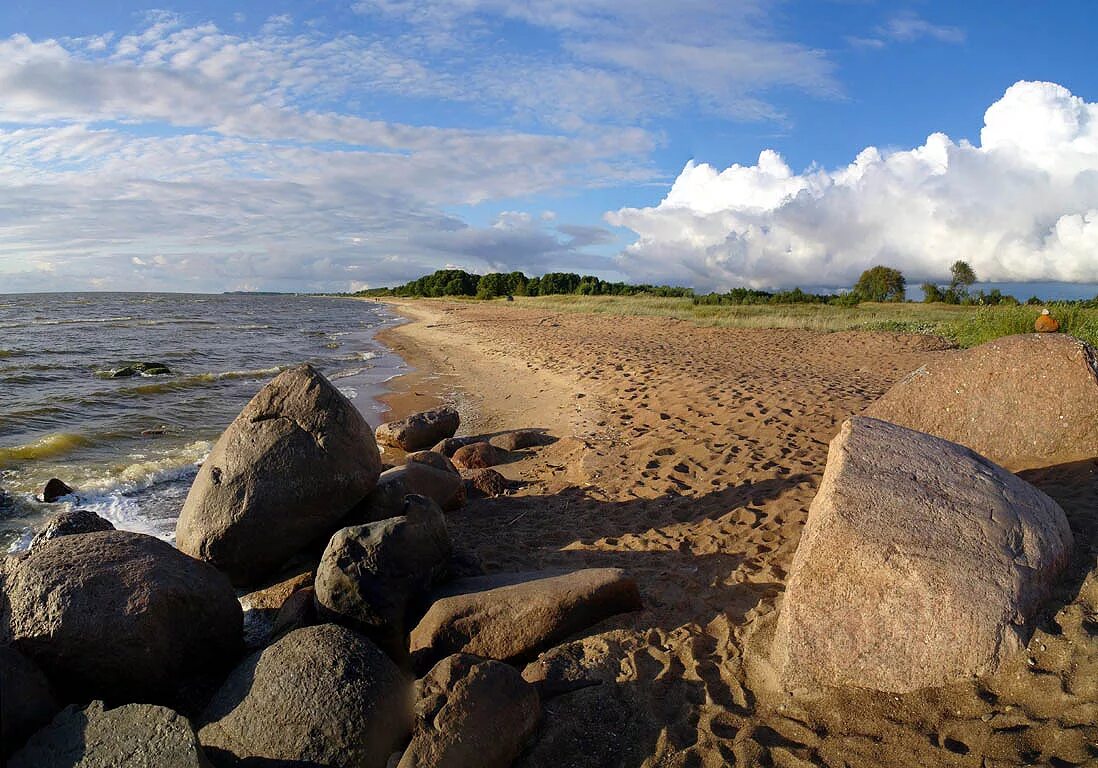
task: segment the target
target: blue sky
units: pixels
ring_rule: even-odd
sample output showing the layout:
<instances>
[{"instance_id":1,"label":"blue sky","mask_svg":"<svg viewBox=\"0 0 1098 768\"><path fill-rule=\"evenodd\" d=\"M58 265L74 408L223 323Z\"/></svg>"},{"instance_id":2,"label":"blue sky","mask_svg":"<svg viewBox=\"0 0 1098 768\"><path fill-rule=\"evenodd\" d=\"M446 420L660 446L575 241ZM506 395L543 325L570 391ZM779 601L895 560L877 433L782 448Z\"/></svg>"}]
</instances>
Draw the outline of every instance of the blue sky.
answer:
<instances>
[{"instance_id":1,"label":"blue sky","mask_svg":"<svg viewBox=\"0 0 1098 768\"><path fill-rule=\"evenodd\" d=\"M446 265L476 270L583 271L618 279L683 283L705 288L846 285L874 262L899 265L913 282L945 278L954 258L967 258L982 277L1008 285L1056 280L1044 293L1093 296L1098 290L1098 81L1087 37L1098 19L1093 3L700 2L363 0L253 3L7 2L0 9L0 292L56 289L203 290L346 290L401 281Z\"/></svg>"}]
</instances>

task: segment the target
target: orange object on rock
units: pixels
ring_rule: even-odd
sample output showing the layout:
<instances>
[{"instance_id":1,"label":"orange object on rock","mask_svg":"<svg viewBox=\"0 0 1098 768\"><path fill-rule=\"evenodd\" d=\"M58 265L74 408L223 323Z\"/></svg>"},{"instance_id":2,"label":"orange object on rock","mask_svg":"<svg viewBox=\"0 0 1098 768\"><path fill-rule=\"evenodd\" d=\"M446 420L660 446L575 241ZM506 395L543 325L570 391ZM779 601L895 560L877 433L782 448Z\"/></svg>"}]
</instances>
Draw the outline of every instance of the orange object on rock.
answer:
<instances>
[{"instance_id":1,"label":"orange object on rock","mask_svg":"<svg viewBox=\"0 0 1098 768\"><path fill-rule=\"evenodd\" d=\"M1051 316L1048 309L1044 309L1041 315L1035 320L1035 330L1039 333L1051 333L1059 330L1059 322Z\"/></svg>"}]
</instances>

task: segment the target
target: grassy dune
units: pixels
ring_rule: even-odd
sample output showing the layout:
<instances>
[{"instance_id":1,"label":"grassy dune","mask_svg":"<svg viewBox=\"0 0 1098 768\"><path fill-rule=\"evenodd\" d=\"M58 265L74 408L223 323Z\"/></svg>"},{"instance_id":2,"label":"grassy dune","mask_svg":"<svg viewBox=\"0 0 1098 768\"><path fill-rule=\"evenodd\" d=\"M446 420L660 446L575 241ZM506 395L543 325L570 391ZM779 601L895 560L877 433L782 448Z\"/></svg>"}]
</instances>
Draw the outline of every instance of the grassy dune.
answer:
<instances>
[{"instance_id":1,"label":"grassy dune","mask_svg":"<svg viewBox=\"0 0 1098 768\"><path fill-rule=\"evenodd\" d=\"M811 304L718 306L693 304L690 299L649 297L579 296L562 295L543 297L516 297L516 306L568 312L671 317L703 325L744 328L784 328L826 331L861 330L879 330L940 335L964 347L973 346L1001 336L1031 331L1041 307L1027 306L978 307L915 303L884 304L866 303L851 307ZM1098 309L1050 304L1053 315L1060 321L1062 330L1098 346Z\"/></svg>"}]
</instances>

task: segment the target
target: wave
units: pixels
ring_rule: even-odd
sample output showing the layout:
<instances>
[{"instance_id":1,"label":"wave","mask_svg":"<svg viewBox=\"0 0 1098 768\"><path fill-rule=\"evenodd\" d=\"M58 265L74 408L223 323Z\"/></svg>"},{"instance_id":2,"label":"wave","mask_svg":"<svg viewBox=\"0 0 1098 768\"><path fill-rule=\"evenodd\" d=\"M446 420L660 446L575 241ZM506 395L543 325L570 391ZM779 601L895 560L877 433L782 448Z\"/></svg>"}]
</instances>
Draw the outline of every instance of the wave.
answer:
<instances>
[{"instance_id":1,"label":"wave","mask_svg":"<svg viewBox=\"0 0 1098 768\"><path fill-rule=\"evenodd\" d=\"M161 376L145 377L162 379L153 383L122 387L109 393L98 393L96 394L131 395L140 395L157 394L204 386L218 381L245 379L260 379L274 376L291 366L274 366L269 368L249 370L234 370L218 372L210 372L165 378ZM99 376L104 379L110 376ZM102 372L97 372L97 377Z\"/></svg>"},{"instance_id":2,"label":"wave","mask_svg":"<svg viewBox=\"0 0 1098 768\"><path fill-rule=\"evenodd\" d=\"M338 358L341 361L367 361L378 358L381 355L377 352L371 351L359 351L352 354Z\"/></svg>"},{"instance_id":3,"label":"wave","mask_svg":"<svg viewBox=\"0 0 1098 768\"><path fill-rule=\"evenodd\" d=\"M330 380L335 380L359 375L371 369L368 365L367 367L359 367L333 372L326 377Z\"/></svg>"},{"instance_id":4,"label":"wave","mask_svg":"<svg viewBox=\"0 0 1098 768\"><path fill-rule=\"evenodd\" d=\"M29 461L58 456L70 453L76 449L90 445L93 441L86 436L74 433L52 433L32 443L6 448L0 448L0 466L16 461Z\"/></svg>"},{"instance_id":5,"label":"wave","mask_svg":"<svg viewBox=\"0 0 1098 768\"><path fill-rule=\"evenodd\" d=\"M22 356L27 353L21 350L7 349L0 348L0 359Z\"/></svg>"}]
</instances>

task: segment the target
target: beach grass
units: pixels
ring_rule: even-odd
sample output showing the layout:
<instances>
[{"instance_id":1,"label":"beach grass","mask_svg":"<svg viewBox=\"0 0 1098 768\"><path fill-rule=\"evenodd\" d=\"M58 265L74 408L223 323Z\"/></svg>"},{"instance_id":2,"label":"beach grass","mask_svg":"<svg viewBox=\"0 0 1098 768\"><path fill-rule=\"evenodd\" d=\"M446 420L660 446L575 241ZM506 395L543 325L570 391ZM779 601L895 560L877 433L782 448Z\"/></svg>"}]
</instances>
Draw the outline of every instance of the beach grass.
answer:
<instances>
[{"instance_id":1,"label":"beach grass","mask_svg":"<svg viewBox=\"0 0 1098 768\"><path fill-rule=\"evenodd\" d=\"M671 317L705 326L740 328L801 329L830 332L856 330L871 330L938 335L962 347L969 347L1006 335L1031 332L1043 306L968 306L916 303L862 303L851 308L822 304L741 305L696 305L688 298L593 296L560 295L541 297L516 297L514 306L556 311L633 316ZM1098 346L1098 309L1052 303L1048 307L1060 322L1062 331Z\"/></svg>"}]
</instances>

